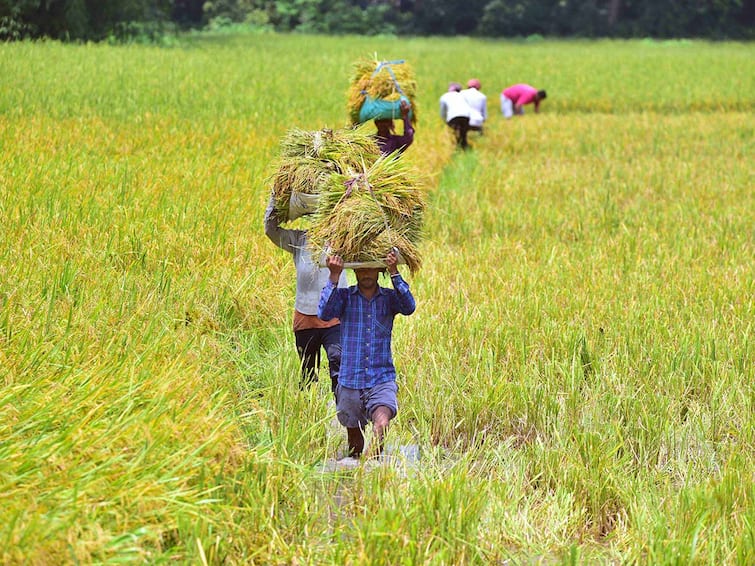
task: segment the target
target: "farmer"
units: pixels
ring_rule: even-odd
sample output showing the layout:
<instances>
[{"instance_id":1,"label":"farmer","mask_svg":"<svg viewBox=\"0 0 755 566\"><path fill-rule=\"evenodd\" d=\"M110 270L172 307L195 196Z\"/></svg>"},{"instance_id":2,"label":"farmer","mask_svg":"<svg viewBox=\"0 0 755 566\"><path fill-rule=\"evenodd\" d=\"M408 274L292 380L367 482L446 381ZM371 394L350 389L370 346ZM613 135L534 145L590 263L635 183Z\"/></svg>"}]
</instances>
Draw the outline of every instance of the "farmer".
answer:
<instances>
[{"instance_id":1,"label":"farmer","mask_svg":"<svg viewBox=\"0 0 755 566\"><path fill-rule=\"evenodd\" d=\"M469 123L469 129L473 131L478 131L482 134L483 124L487 117L487 97L480 91L481 85L479 79L473 78L468 81L467 88L461 91L462 96L463 96L472 110Z\"/></svg>"},{"instance_id":2,"label":"farmer","mask_svg":"<svg viewBox=\"0 0 755 566\"><path fill-rule=\"evenodd\" d=\"M448 91L440 97L440 114L442 118L454 131L457 147L464 149L468 148L467 134L468 134L470 118L472 110L461 93L461 84L453 82L449 84Z\"/></svg>"},{"instance_id":3,"label":"farmer","mask_svg":"<svg viewBox=\"0 0 755 566\"><path fill-rule=\"evenodd\" d=\"M503 114L506 119L510 118L514 115L524 115L524 105L533 103L535 113L539 112L540 101L545 99L547 96L546 90L539 90L527 84L515 84L503 90L501 94L501 109Z\"/></svg>"},{"instance_id":4,"label":"farmer","mask_svg":"<svg viewBox=\"0 0 755 566\"><path fill-rule=\"evenodd\" d=\"M307 234L305 230L284 229L280 227L278 216L274 211L274 201L272 196L264 216L265 232L267 236L275 245L292 254L296 272L296 291L293 324L295 342L301 365L301 376L300 387L304 389L318 380L321 348L325 350L328 360L331 383L331 391L335 394L341 360L340 325L337 317L325 322L317 317L317 308L321 290L328 279L329 269L320 267L314 262L307 247ZM347 284L345 276L341 278L341 285Z\"/></svg>"},{"instance_id":5,"label":"farmer","mask_svg":"<svg viewBox=\"0 0 755 566\"><path fill-rule=\"evenodd\" d=\"M360 458L364 448L363 428L371 421L377 445L373 453L375 457L382 453L384 436L390 420L398 414L396 374L391 351L391 336L395 314L411 315L417 306L408 286L397 270L398 256L391 250L384 260L394 289L378 286L378 275L386 268L355 268L357 284L346 288L338 285L344 266L341 256L331 256L326 260L330 275L320 297L318 316L325 321L338 317L342 322L342 356L341 371L336 391L337 412L339 421L347 430L349 457Z\"/></svg>"},{"instance_id":6,"label":"farmer","mask_svg":"<svg viewBox=\"0 0 755 566\"><path fill-rule=\"evenodd\" d=\"M412 144L414 137L414 131L409 117L410 105L407 100L402 100L400 106L400 110L403 122L403 135L399 135L395 134L394 123L392 119L378 119L374 120L377 129L376 140L382 155L387 155L397 150L401 153Z\"/></svg>"}]
</instances>

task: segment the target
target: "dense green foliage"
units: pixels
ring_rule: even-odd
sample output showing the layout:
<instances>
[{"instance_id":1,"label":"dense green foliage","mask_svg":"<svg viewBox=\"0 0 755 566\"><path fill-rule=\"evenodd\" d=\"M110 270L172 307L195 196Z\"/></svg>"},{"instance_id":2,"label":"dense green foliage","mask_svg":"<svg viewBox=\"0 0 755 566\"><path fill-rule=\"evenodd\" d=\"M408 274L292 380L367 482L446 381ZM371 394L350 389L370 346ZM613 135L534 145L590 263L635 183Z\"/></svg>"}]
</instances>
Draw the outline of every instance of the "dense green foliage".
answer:
<instances>
[{"instance_id":1,"label":"dense green foliage","mask_svg":"<svg viewBox=\"0 0 755 566\"><path fill-rule=\"evenodd\" d=\"M249 564L755 564L755 355L754 194L755 83L753 44L635 41L513 43L456 39L347 38L205 34L175 48L25 41L0 45L0 243L0 562L4 564L126 563ZM416 142L402 157L420 174L429 190L422 270L408 278L417 299L418 312L395 322L394 354L400 377L400 411L389 432L388 446L418 444L422 455L418 468L382 464L339 473L323 471L322 462L344 454L344 433L334 428L326 368L317 387L301 392L291 326L294 290L294 263L265 237L261 224L280 139L292 128L338 127L348 123L346 96L350 64L372 52L409 59L417 71L419 116ZM434 110L448 82L478 76L490 101L491 118L470 153L454 153L451 135ZM504 121L497 110L497 94L504 85L523 79L550 91L540 114Z\"/></svg>"},{"instance_id":2,"label":"dense green foliage","mask_svg":"<svg viewBox=\"0 0 755 566\"><path fill-rule=\"evenodd\" d=\"M24 37L46 37L77 40L98 40L102 39L159 41L174 25L213 29L238 28L332 34L473 35L491 37L567 36L590 37L727 38L752 38L755 31L755 2L751 0L598 0L341 0L111 0L104 2L93 0L0 0L0 39L18 39Z\"/></svg>"},{"instance_id":3,"label":"dense green foliage","mask_svg":"<svg viewBox=\"0 0 755 566\"><path fill-rule=\"evenodd\" d=\"M67 40L96 40L107 39L124 40L137 37L154 42L164 34L171 8L171 0L115 0L104 2L97 0L0 0L0 39L8 40L30 37L46 37Z\"/></svg>"}]
</instances>

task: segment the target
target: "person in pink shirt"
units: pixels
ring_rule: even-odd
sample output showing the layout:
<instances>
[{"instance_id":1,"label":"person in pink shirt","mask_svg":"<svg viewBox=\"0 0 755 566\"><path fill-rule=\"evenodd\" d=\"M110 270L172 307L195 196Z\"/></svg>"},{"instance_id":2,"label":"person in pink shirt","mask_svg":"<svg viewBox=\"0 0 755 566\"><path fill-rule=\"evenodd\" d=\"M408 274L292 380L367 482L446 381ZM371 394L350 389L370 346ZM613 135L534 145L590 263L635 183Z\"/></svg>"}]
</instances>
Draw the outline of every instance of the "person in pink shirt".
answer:
<instances>
[{"instance_id":1,"label":"person in pink shirt","mask_svg":"<svg viewBox=\"0 0 755 566\"><path fill-rule=\"evenodd\" d=\"M523 107L527 104L534 103L534 112L538 114L540 101L547 97L546 91L537 89L527 84L520 83L510 86L502 91L501 96L501 109L505 118L510 118L514 115L523 115L524 111Z\"/></svg>"}]
</instances>

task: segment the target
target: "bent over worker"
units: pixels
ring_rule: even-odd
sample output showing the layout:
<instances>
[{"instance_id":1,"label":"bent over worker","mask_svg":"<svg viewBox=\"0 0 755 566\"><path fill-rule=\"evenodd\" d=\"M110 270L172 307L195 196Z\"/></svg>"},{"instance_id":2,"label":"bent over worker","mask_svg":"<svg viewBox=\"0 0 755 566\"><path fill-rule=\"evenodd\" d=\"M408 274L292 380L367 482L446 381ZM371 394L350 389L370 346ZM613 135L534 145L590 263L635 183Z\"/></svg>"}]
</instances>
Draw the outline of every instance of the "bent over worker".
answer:
<instances>
[{"instance_id":1,"label":"bent over worker","mask_svg":"<svg viewBox=\"0 0 755 566\"><path fill-rule=\"evenodd\" d=\"M527 84L521 83L510 86L501 92L501 109L504 117L508 119L515 115L524 115L524 105L532 103L534 107L535 114L539 112L540 102L546 98L547 94L545 90L539 90Z\"/></svg>"}]
</instances>

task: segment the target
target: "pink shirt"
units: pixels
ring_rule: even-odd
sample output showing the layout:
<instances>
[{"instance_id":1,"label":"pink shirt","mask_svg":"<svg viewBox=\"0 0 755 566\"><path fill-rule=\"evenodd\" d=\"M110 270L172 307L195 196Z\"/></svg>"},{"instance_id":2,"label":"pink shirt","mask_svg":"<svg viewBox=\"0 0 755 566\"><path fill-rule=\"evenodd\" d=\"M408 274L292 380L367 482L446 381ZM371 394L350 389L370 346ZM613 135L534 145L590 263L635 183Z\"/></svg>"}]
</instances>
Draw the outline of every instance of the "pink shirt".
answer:
<instances>
[{"instance_id":1,"label":"pink shirt","mask_svg":"<svg viewBox=\"0 0 755 566\"><path fill-rule=\"evenodd\" d=\"M505 89L502 94L514 102L514 104L521 106L535 101L538 90L531 86L526 84L515 84Z\"/></svg>"}]
</instances>

